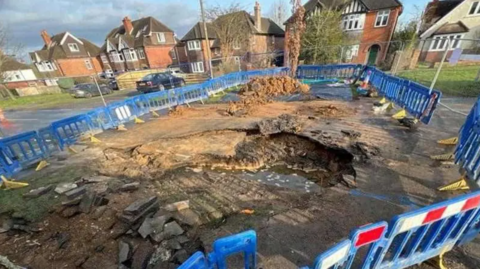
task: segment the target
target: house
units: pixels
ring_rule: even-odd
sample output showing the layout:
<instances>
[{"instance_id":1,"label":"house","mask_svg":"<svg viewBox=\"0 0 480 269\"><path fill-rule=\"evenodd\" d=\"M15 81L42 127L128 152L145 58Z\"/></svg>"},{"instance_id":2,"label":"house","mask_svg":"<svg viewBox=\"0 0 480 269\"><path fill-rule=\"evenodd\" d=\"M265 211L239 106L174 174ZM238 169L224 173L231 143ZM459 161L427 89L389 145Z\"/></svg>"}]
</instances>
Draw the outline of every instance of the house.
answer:
<instances>
[{"instance_id":1,"label":"house","mask_svg":"<svg viewBox=\"0 0 480 269\"><path fill-rule=\"evenodd\" d=\"M9 57L5 57L1 60L4 60L1 67L2 71L0 75L0 79L8 89L22 88L31 86L35 86L37 83L37 78L32 68L25 64L21 63L14 59Z\"/></svg>"},{"instance_id":2,"label":"house","mask_svg":"<svg viewBox=\"0 0 480 269\"><path fill-rule=\"evenodd\" d=\"M94 75L103 71L98 57L99 47L85 39L79 38L68 32L64 32L56 35L51 36L44 30L40 33L44 43L43 49L29 53L32 62L40 73L46 77L68 76L69 77Z\"/></svg>"},{"instance_id":3,"label":"house","mask_svg":"<svg viewBox=\"0 0 480 269\"><path fill-rule=\"evenodd\" d=\"M129 70L135 70L153 68L165 68L170 65L178 65L177 55L174 48L177 41L175 37L174 31L159 21L152 17L146 17L133 21L127 16L122 20L123 24L112 30L106 37L105 42L101 49L100 57L105 69L121 72Z\"/></svg>"},{"instance_id":4,"label":"house","mask_svg":"<svg viewBox=\"0 0 480 269\"><path fill-rule=\"evenodd\" d=\"M397 0L309 0L304 6L306 13L306 17L314 12L318 12L324 9L336 9L342 11L342 24L343 30L356 40L356 45L351 45L345 51L345 55L346 61L354 63L375 65L373 64L379 64L385 60L399 17L403 10L402 4ZM292 17L286 23L286 38L292 29ZM288 52L288 44L286 44L285 51Z\"/></svg>"},{"instance_id":5,"label":"house","mask_svg":"<svg viewBox=\"0 0 480 269\"><path fill-rule=\"evenodd\" d=\"M285 34L283 29L270 19L261 16L261 9L260 4L256 2L253 15L245 11L240 11L222 16L234 16L239 19L236 23L245 25L249 32L246 44L239 44L233 48L233 58L235 62L246 67L251 66L255 58L264 55L282 51L284 47L284 38ZM211 50L212 64L213 66L217 65L223 61L226 56L221 54L221 41L218 37L214 25L215 22L207 23L208 42L207 42L203 23L198 22L192 28L181 40L185 45L187 60L190 64L190 70L193 72L203 72L207 70L208 66L206 61L208 58L207 53L207 49Z\"/></svg>"},{"instance_id":6,"label":"house","mask_svg":"<svg viewBox=\"0 0 480 269\"><path fill-rule=\"evenodd\" d=\"M421 27L420 28L420 43L418 52L419 56L418 60L421 62L433 63L442 61L445 50L448 50L447 61L455 50L460 50L460 61L473 62L480 62L479 50L480 44L478 41L472 41L480 39L480 1L468 0L458 0L440 1L436 0L429 3L425 9Z\"/></svg>"}]
</instances>

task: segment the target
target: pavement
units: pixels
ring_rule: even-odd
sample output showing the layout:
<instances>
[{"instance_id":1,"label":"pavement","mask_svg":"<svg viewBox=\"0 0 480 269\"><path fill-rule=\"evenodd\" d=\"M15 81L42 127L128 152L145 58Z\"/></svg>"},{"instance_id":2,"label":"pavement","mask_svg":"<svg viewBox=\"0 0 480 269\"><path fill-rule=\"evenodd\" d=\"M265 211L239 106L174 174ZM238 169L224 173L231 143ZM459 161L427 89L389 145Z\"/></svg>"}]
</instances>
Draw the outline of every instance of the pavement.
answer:
<instances>
[{"instance_id":1,"label":"pavement","mask_svg":"<svg viewBox=\"0 0 480 269\"><path fill-rule=\"evenodd\" d=\"M82 114L93 109L104 105L100 97L95 97L88 100L88 103L82 99L82 102L74 102L78 100L72 98L72 102L70 103L62 104L43 109L28 108L20 109L12 109L4 111L5 117L9 120L9 125L0 125L0 138L2 133L5 136L10 136L25 132L39 129L48 126L51 122L77 115ZM108 103L119 101L132 96L140 94L134 90L124 90L111 95L106 95L104 100Z\"/></svg>"}]
</instances>

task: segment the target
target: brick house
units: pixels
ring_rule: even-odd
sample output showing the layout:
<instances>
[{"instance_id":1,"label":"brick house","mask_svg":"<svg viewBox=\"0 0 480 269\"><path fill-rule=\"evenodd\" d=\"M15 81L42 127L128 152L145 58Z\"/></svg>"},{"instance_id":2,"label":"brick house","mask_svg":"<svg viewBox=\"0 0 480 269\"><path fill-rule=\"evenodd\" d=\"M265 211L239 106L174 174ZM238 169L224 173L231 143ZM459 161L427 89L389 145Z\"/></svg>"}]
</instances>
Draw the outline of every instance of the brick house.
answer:
<instances>
[{"instance_id":1,"label":"brick house","mask_svg":"<svg viewBox=\"0 0 480 269\"><path fill-rule=\"evenodd\" d=\"M178 64L177 54L174 48L177 41L175 37L174 31L159 21L152 17L146 17L133 21L128 17L124 17L122 25L112 30L107 36L104 44L101 48L100 57L105 69L122 72L129 70L135 70L153 68L165 68L170 65L174 65Z\"/></svg>"},{"instance_id":2,"label":"brick house","mask_svg":"<svg viewBox=\"0 0 480 269\"><path fill-rule=\"evenodd\" d=\"M245 68L251 68L255 57L261 57L257 55L269 54L275 52L281 52L284 47L284 30L269 18L261 17L261 9L260 4L256 2L253 16L245 11L241 11L223 16L237 16L239 19L238 23L245 23L250 30L248 38L248 41L233 48L233 57L235 62ZM211 23L207 23L207 30L209 39L207 44L203 23L199 22L193 26L191 30L181 39L182 47L185 51L186 59L190 64L190 70L193 72L203 72L208 69L207 58L207 49L210 49L212 58L212 66L220 64L225 56L221 55L220 42L214 28Z\"/></svg>"},{"instance_id":3,"label":"brick house","mask_svg":"<svg viewBox=\"0 0 480 269\"><path fill-rule=\"evenodd\" d=\"M8 89L12 89L21 88L32 86L36 86L39 82L34 72L31 67L25 64L21 63L14 59L9 57L2 58L5 62L2 65L2 72L0 75L0 79Z\"/></svg>"},{"instance_id":4,"label":"brick house","mask_svg":"<svg viewBox=\"0 0 480 269\"><path fill-rule=\"evenodd\" d=\"M318 12L324 9L335 9L342 10L342 27L353 39L357 40L355 45L348 46L344 55L347 62L363 64L379 64L385 60L399 17L403 10L402 4L397 0L310 0L304 5L306 12L306 17L313 12ZM291 18L286 21L286 38L292 29ZM286 44L285 51L288 52L288 44Z\"/></svg>"},{"instance_id":5,"label":"brick house","mask_svg":"<svg viewBox=\"0 0 480 269\"><path fill-rule=\"evenodd\" d=\"M100 63L98 55L99 51L99 47L87 40L82 38L76 38L73 34L66 32L51 36L43 29L41 36L44 42L43 49L29 53L32 62L40 74L46 77L71 76L69 77L94 75L102 72L102 67Z\"/></svg>"},{"instance_id":6,"label":"brick house","mask_svg":"<svg viewBox=\"0 0 480 269\"><path fill-rule=\"evenodd\" d=\"M424 12L423 20L420 29L420 41L418 54L419 54L418 61L430 63L440 62L446 49L450 45L447 56L448 61L454 50L461 50L460 61L469 62L480 62L479 50L478 47L479 43L471 41L480 39L480 1L468 0L456 0L442 1L434 0L428 4Z\"/></svg>"}]
</instances>

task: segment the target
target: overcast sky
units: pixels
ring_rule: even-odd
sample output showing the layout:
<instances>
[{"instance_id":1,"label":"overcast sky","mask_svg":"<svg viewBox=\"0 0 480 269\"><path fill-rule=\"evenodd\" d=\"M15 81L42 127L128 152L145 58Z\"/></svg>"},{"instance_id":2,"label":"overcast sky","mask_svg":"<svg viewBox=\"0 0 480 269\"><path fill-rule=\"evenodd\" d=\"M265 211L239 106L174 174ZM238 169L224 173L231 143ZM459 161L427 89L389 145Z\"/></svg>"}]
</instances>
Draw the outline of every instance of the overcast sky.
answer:
<instances>
[{"instance_id":1,"label":"overcast sky","mask_svg":"<svg viewBox=\"0 0 480 269\"><path fill-rule=\"evenodd\" d=\"M0 0L0 24L5 25L15 41L23 45L25 53L42 48L43 42L39 34L42 29L46 29L49 34L53 34L68 31L79 37L85 38L101 46L107 34L111 29L120 25L123 17L128 15L133 20L143 17L152 16L158 19L175 31L180 39L200 18L199 0L67 0ZM204 0L206 6L219 5L217 4L227 5L232 2L240 2L248 12L253 12L254 0ZM424 6L429 0L403 0L405 11L400 20L406 21L414 9L414 5ZM267 16L274 0L259 0L263 16ZM282 0L287 4L290 0Z\"/></svg>"}]
</instances>

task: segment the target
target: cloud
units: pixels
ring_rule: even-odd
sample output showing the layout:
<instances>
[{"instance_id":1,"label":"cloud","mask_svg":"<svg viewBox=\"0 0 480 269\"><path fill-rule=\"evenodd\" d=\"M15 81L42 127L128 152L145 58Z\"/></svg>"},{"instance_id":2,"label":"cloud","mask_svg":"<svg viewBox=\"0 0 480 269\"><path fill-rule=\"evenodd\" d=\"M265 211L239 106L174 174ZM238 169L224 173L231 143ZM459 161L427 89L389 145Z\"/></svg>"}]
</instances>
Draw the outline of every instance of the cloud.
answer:
<instances>
[{"instance_id":1,"label":"cloud","mask_svg":"<svg viewBox=\"0 0 480 269\"><path fill-rule=\"evenodd\" d=\"M180 38L199 20L199 12L196 5L190 5L183 1L178 1L124 0L120 1L116 0L85 0L81 1L75 0L45 0L40 2L36 0L0 0L0 13L1 23L5 25L15 41L30 49L39 49L43 44L40 34L41 30L46 29L48 33L53 34L68 31L79 37L85 38L100 46L111 29L119 26L123 17L128 16L133 20L143 17L151 16L159 20L175 31Z\"/></svg>"}]
</instances>

